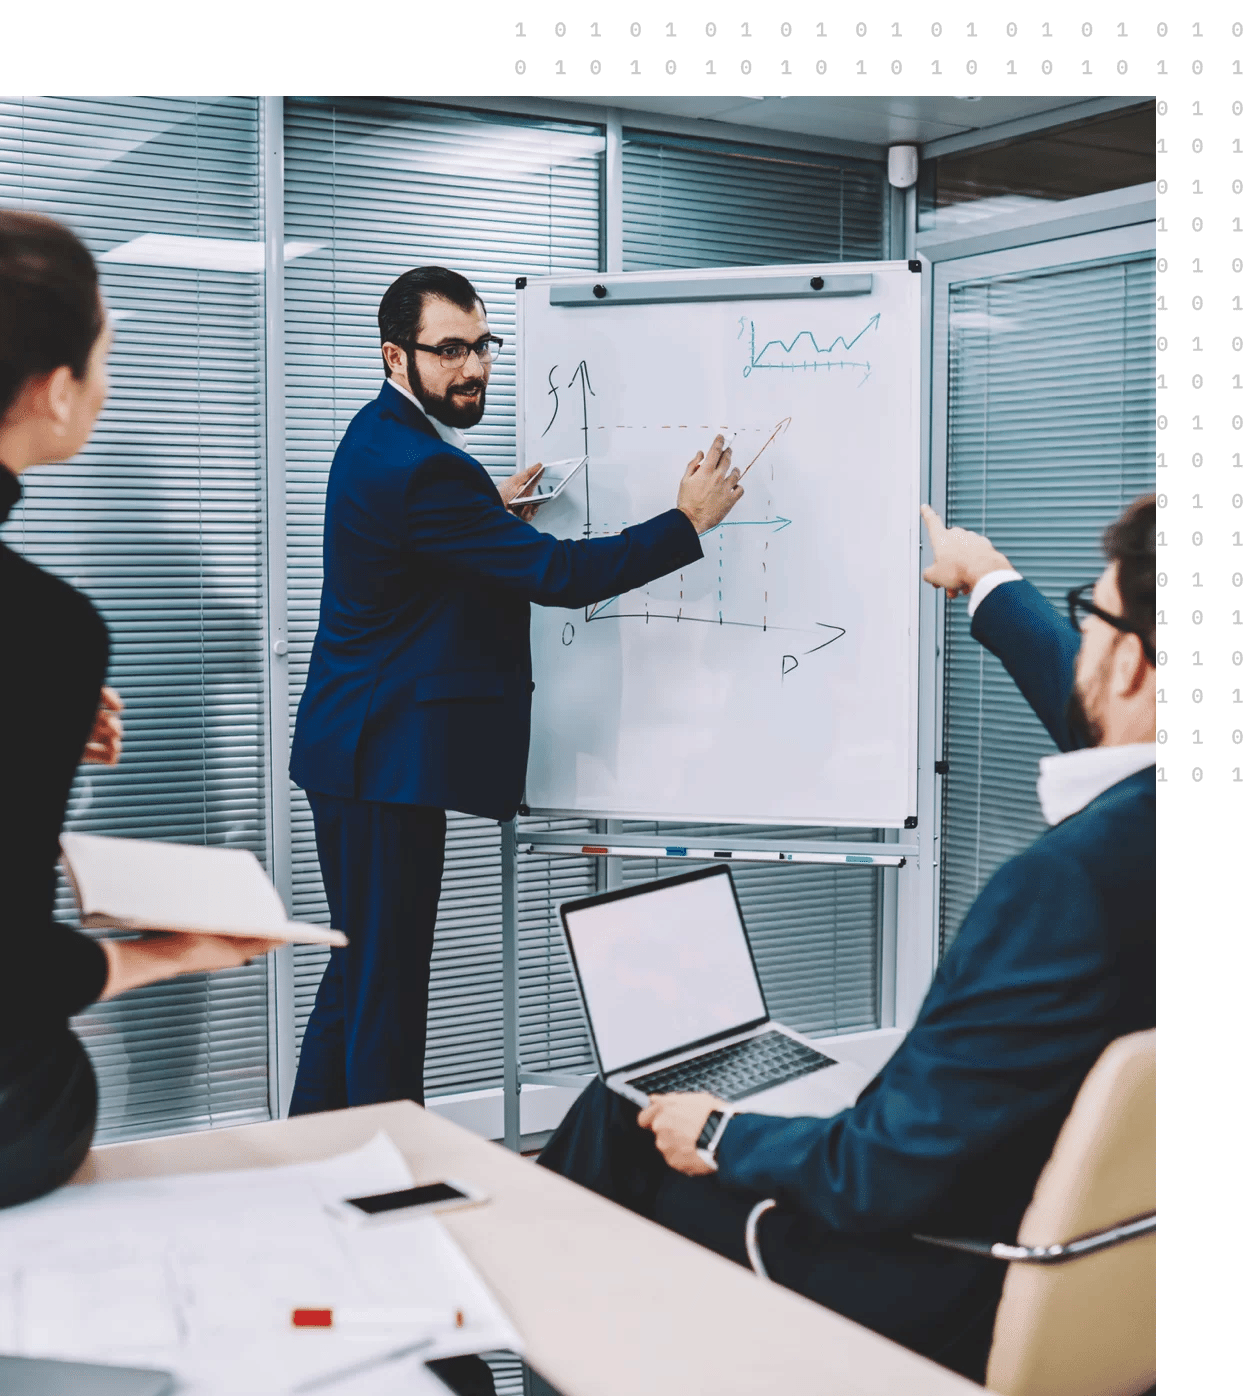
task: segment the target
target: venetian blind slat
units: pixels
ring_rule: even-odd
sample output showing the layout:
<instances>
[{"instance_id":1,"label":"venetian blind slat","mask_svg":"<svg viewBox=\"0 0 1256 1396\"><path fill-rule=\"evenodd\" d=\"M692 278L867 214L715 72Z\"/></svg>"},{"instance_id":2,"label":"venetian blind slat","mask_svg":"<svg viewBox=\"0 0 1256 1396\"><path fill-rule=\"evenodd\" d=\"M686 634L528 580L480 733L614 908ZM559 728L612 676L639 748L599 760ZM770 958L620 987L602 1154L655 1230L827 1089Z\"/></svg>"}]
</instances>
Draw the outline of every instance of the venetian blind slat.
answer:
<instances>
[{"instance_id":1,"label":"venetian blind slat","mask_svg":"<svg viewBox=\"0 0 1256 1396\"><path fill-rule=\"evenodd\" d=\"M90 445L74 462L25 475L24 500L4 532L9 543L89 593L111 628L110 680L126 700L124 756L118 769L84 768L75 784L67 824L80 831L237 846L265 855L264 734L262 289L259 274L201 266L155 266L109 257L145 235L176 237L193 260L211 263L203 239L261 243L257 102L232 98L41 98L0 100L0 204L42 211L68 222L96 254L115 329L111 396ZM99 1142L264 1119L268 1113L267 970L262 964L150 986L89 1010L74 1022L91 1055L100 1085ZM58 914L72 923L75 916L63 892Z\"/></svg>"}]
</instances>

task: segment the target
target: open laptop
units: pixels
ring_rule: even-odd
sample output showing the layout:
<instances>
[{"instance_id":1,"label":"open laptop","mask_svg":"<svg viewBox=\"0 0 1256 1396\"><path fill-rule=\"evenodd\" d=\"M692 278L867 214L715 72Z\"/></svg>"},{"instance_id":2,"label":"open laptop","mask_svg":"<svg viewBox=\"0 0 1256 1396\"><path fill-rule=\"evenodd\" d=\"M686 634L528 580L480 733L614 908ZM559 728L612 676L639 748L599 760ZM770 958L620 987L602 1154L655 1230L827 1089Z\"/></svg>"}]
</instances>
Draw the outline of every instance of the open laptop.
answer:
<instances>
[{"instance_id":1,"label":"open laptop","mask_svg":"<svg viewBox=\"0 0 1256 1396\"><path fill-rule=\"evenodd\" d=\"M560 905L560 914L602 1079L610 1088L643 1106L654 1093L707 1090L744 1110L781 1115L830 1115L852 1104L869 1077L866 1068L836 1060L821 1047L770 1018L729 868L721 865Z\"/></svg>"}]
</instances>

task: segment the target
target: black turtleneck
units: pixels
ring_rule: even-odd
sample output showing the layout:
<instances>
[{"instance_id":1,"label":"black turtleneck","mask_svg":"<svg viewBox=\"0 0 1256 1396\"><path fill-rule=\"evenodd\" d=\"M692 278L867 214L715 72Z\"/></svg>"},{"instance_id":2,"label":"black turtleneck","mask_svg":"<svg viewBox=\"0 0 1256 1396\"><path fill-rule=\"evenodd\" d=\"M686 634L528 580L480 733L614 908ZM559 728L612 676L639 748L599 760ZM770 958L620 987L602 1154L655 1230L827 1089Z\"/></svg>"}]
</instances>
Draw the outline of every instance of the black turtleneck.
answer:
<instances>
[{"instance_id":1,"label":"black turtleneck","mask_svg":"<svg viewBox=\"0 0 1256 1396\"><path fill-rule=\"evenodd\" d=\"M59 839L72 781L94 721L108 660L108 631L92 603L72 586L35 566L0 541L0 654L4 661L0 687L0 1043L27 1037L47 1026L60 1025L100 995L108 972L104 954L93 940L52 919ZM22 495L18 478L0 464L0 525Z\"/></svg>"}]
</instances>

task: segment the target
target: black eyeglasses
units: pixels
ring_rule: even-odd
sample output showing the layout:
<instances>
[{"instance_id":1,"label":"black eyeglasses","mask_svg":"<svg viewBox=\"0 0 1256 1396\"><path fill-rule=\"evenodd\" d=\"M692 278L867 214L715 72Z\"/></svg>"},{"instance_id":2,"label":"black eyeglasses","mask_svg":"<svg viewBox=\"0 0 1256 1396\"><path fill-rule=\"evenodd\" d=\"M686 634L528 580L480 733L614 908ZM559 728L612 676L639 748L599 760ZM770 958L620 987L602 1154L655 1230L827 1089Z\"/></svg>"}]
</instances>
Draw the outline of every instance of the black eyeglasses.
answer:
<instances>
[{"instance_id":1,"label":"black eyeglasses","mask_svg":"<svg viewBox=\"0 0 1256 1396\"><path fill-rule=\"evenodd\" d=\"M410 348L436 355L444 366L452 368L462 367L470 353L474 352L483 363L493 363L504 344L504 339L494 335L486 335L472 344L457 341L435 346L431 346L416 342L410 342Z\"/></svg>"},{"instance_id":2,"label":"black eyeglasses","mask_svg":"<svg viewBox=\"0 0 1256 1396\"><path fill-rule=\"evenodd\" d=\"M1150 665L1156 666L1156 656L1153 644L1126 618L1114 615L1098 606L1084 594L1093 590L1094 582L1069 590L1067 597L1070 624L1077 632L1081 630L1078 612L1094 615L1120 632L1136 635L1139 639L1145 656Z\"/></svg>"}]
</instances>

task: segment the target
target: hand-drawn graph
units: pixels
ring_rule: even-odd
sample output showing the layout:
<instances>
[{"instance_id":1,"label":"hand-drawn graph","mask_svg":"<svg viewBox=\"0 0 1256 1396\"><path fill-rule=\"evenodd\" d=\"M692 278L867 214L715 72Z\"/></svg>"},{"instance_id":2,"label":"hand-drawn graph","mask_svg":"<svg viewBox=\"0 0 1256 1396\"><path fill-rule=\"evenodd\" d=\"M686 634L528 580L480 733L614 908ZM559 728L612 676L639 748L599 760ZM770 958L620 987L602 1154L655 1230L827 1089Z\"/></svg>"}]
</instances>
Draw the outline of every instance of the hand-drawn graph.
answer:
<instances>
[{"instance_id":1,"label":"hand-drawn graph","mask_svg":"<svg viewBox=\"0 0 1256 1396\"><path fill-rule=\"evenodd\" d=\"M707 557L691 569L688 583L684 571L627 595L618 595L584 608L584 624L609 621L714 626L794 637L784 642L798 653L781 655L781 679L799 667L800 658L823 650L847 633L843 626L825 622L798 624L795 618L772 614L770 561L770 539L791 527L793 520L772 509L768 484L763 517L729 518L707 533ZM581 435L588 455L591 429L599 434L605 427L590 420L590 398L596 399L588 363L582 357L566 384L568 391L580 385L579 416L568 425ZM728 427L701 427L705 431L723 430L730 442L742 432L766 437L741 473L743 480L754 465L772 449L788 431L793 418L785 416L770 429L751 426L732 433ZM582 533L585 538L616 533L623 527L595 518L591 483L599 468L605 468L610 462L591 460L585 471L586 492ZM560 414L560 385L569 372L556 363L547 374L548 394L555 404L543 435L547 434ZM562 643L569 647L575 639L574 629L564 625Z\"/></svg>"},{"instance_id":2,"label":"hand-drawn graph","mask_svg":"<svg viewBox=\"0 0 1256 1396\"><path fill-rule=\"evenodd\" d=\"M826 346L821 345L810 330L801 330L787 343L781 339L769 339L761 348L757 347L755 322L747 317L741 317L738 338L743 338L749 328L749 360L743 369L743 376L748 378L757 370L807 371L832 370L863 370L864 375L856 386L861 386L873 372L870 359L846 359L841 357L841 352L850 352L867 334L876 332L881 318L878 312L870 317L866 324L850 338L838 335Z\"/></svg>"}]
</instances>

